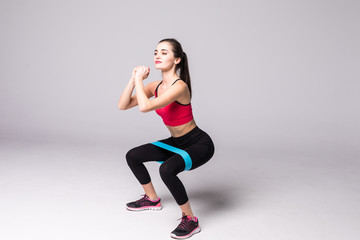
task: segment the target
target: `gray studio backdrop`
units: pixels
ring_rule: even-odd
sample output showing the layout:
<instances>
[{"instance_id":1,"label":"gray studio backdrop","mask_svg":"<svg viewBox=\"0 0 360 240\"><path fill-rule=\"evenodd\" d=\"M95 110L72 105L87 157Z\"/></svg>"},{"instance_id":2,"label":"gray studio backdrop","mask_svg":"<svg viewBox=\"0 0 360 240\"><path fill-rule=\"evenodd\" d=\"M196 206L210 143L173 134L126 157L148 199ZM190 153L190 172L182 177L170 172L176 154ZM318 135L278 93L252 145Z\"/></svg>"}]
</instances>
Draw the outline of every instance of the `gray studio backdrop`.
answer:
<instances>
[{"instance_id":1,"label":"gray studio backdrop","mask_svg":"<svg viewBox=\"0 0 360 240\"><path fill-rule=\"evenodd\" d=\"M54 142L64 144L114 144L124 148L165 137L169 134L156 113L141 113L136 108L126 111L117 110L117 101L131 74L131 69L137 65L147 65L152 69L148 81L161 79L161 73L153 67L153 53L157 43L161 38L173 37L180 41L189 58L193 89L193 108L196 122L213 137L219 151L237 151L241 153L268 154L274 151L286 154L331 154L353 158L359 155L357 148L359 144L359 78L360 36L359 32L360 12L359 1L278 1L170 1L105 1L73 0L51 1L1 0L0 5L0 138L1 142Z\"/></svg>"}]
</instances>

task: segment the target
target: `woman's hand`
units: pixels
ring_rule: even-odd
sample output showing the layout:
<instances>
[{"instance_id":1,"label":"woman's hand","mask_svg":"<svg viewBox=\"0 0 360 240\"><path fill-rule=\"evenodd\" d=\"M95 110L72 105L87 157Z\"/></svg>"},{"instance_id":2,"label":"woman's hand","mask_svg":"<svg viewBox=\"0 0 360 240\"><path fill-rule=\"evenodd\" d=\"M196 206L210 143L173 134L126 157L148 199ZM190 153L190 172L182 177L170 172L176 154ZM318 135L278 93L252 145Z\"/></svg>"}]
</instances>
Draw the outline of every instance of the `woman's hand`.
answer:
<instances>
[{"instance_id":1,"label":"woman's hand","mask_svg":"<svg viewBox=\"0 0 360 240\"><path fill-rule=\"evenodd\" d=\"M135 80L136 72L136 67L135 67L132 72L132 74L131 79Z\"/></svg>"},{"instance_id":2,"label":"woman's hand","mask_svg":"<svg viewBox=\"0 0 360 240\"><path fill-rule=\"evenodd\" d=\"M129 83L133 84L134 86L135 82L136 72L136 68L134 68L132 72L132 75L129 81Z\"/></svg>"},{"instance_id":3,"label":"woman's hand","mask_svg":"<svg viewBox=\"0 0 360 240\"><path fill-rule=\"evenodd\" d=\"M133 71L133 76L135 73L135 79L141 80L141 81L147 78L150 72L150 68L149 68L145 66L137 66Z\"/></svg>"}]
</instances>

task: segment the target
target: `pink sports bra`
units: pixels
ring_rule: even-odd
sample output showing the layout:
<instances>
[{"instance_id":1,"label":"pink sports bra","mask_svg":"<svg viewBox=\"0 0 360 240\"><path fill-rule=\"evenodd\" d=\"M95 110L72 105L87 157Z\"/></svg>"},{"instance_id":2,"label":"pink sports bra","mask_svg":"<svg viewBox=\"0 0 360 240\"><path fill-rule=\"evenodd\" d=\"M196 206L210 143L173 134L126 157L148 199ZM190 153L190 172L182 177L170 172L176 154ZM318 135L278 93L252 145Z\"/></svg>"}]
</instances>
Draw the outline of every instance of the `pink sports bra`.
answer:
<instances>
[{"instance_id":1,"label":"pink sports bra","mask_svg":"<svg viewBox=\"0 0 360 240\"><path fill-rule=\"evenodd\" d=\"M162 118L165 125L172 126L177 126L182 125L191 121L193 118L191 103L187 104L182 104L177 101L175 101L163 107L155 110L158 115ZM158 88L162 82L163 81L161 81L156 88L155 93L155 97L157 97L157 92ZM176 79L173 84L177 81L181 79Z\"/></svg>"}]
</instances>

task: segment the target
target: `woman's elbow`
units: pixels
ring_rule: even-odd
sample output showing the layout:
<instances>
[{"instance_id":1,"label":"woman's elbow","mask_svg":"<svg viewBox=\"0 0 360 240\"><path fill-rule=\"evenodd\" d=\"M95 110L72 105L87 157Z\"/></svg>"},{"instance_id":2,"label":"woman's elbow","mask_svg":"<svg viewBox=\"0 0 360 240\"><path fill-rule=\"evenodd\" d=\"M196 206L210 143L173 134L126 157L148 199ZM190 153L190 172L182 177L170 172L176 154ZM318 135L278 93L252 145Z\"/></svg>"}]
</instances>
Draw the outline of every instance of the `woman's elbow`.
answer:
<instances>
[{"instance_id":1,"label":"woman's elbow","mask_svg":"<svg viewBox=\"0 0 360 240\"><path fill-rule=\"evenodd\" d=\"M139 110L144 113L151 111L150 107L147 105L139 105Z\"/></svg>"},{"instance_id":2,"label":"woman's elbow","mask_svg":"<svg viewBox=\"0 0 360 240\"><path fill-rule=\"evenodd\" d=\"M118 105L118 109L121 110L126 110L127 108L127 107L122 105Z\"/></svg>"},{"instance_id":3,"label":"woman's elbow","mask_svg":"<svg viewBox=\"0 0 360 240\"><path fill-rule=\"evenodd\" d=\"M144 113L148 112L149 110L145 107L139 106L139 110Z\"/></svg>"}]
</instances>

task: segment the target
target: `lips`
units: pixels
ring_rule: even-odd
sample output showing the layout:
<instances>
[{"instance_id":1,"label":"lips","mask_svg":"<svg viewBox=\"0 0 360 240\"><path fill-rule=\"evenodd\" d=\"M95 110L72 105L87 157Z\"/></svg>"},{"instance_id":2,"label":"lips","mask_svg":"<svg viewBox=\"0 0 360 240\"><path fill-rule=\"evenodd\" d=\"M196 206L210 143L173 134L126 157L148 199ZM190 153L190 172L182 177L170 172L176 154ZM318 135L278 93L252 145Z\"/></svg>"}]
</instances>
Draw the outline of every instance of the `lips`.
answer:
<instances>
[{"instance_id":1,"label":"lips","mask_svg":"<svg viewBox=\"0 0 360 240\"><path fill-rule=\"evenodd\" d=\"M161 61L155 61L155 64L157 64L161 63Z\"/></svg>"}]
</instances>

